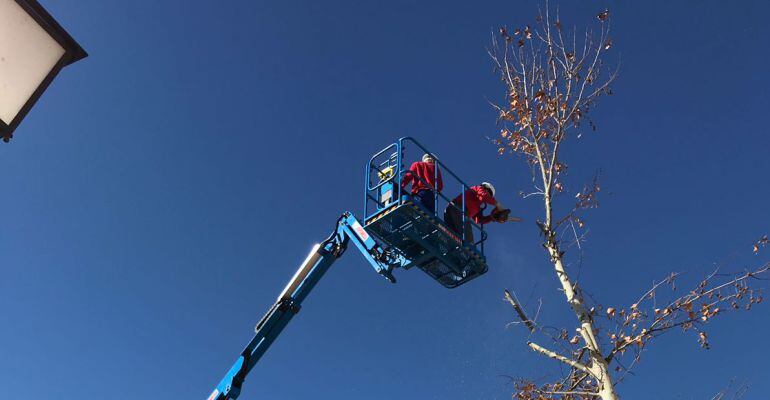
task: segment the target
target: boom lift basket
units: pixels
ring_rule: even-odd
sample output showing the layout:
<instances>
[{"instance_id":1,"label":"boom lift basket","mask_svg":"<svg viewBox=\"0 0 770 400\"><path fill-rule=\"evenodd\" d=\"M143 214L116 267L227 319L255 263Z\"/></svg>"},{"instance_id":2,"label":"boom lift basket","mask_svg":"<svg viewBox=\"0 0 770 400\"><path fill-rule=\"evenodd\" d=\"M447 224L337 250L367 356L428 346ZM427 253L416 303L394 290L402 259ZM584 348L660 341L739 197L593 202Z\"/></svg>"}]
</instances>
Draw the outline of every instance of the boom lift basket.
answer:
<instances>
[{"instance_id":1,"label":"boom lift basket","mask_svg":"<svg viewBox=\"0 0 770 400\"><path fill-rule=\"evenodd\" d=\"M366 170L364 224L367 232L373 235L387 250L396 252L406 260L405 269L417 266L445 287L453 288L485 273L488 268L484 254L484 242L487 237L483 227L470 220L465 212L465 204L461 205L463 220L470 223L476 240L471 241L464 237L464 232L454 232L443 220L444 207L451 204L451 200L443 192L448 192L453 197L465 192L470 187L450 170L432 153L412 138L405 137L388 146L370 158ZM432 189L436 211L430 211L409 193L409 187L402 188L401 183L409 169L403 165L419 159L423 153L432 155L443 176L445 183L442 193ZM407 149L419 151L415 155L407 153Z\"/></svg>"}]
</instances>

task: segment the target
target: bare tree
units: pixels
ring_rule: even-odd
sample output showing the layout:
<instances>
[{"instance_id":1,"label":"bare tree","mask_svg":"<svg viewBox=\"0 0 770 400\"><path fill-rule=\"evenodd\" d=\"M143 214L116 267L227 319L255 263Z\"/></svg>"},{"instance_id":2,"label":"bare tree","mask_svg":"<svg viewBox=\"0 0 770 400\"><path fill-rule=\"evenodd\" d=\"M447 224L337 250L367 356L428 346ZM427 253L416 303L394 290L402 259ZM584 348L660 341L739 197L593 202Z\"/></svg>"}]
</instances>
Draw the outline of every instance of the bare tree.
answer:
<instances>
[{"instance_id":1,"label":"bare tree","mask_svg":"<svg viewBox=\"0 0 770 400\"><path fill-rule=\"evenodd\" d=\"M534 191L522 195L542 200L544 215L537 223L543 238L543 245L568 303L577 319L576 335L569 334L570 330L541 327L535 319L529 319L515 297L506 290L506 299L515 309L523 324L535 335L545 335L558 349L549 349L531 340L527 344L532 350L568 366L568 372L558 380L546 383L523 379L517 381L515 399L619 399L615 386L637 362L642 350L653 339L676 328L695 332L702 347L709 347L707 333L701 328L711 319L728 311L747 308L762 301L761 294L750 287L750 282L769 270L767 265L735 275L726 275L714 272L685 294L667 301L660 301L658 293L663 290L675 290L678 274L674 273L656 283L633 304L626 308L602 307L587 301L581 288L565 268L565 254L568 247L563 238L568 234L579 247L584 229L583 212L598 206L599 176L574 195L566 196L565 184L567 165L562 156L564 146L575 142L582 130L596 128L589 115L599 99L612 94L611 85L618 76L619 61L612 67L605 62L612 47L610 12L605 10L597 14L594 26L581 31L563 28L558 11L552 12L547 2L537 17L533 27L503 28L493 35L493 42L489 52L506 90L505 103L492 105L499 112L500 134L494 141L500 154L512 153L522 158L532 174ZM755 251L769 242L765 236L755 244Z\"/></svg>"}]
</instances>

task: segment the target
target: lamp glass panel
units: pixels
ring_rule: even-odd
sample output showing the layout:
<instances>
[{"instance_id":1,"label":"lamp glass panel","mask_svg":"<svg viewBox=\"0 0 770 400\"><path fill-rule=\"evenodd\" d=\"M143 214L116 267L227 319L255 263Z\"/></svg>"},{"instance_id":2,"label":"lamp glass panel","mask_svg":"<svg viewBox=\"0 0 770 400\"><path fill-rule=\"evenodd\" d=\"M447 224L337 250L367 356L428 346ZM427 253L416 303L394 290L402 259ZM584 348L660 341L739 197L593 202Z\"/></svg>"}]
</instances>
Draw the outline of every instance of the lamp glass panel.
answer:
<instances>
[{"instance_id":1,"label":"lamp glass panel","mask_svg":"<svg viewBox=\"0 0 770 400\"><path fill-rule=\"evenodd\" d=\"M6 124L10 124L30 97L64 54L66 50L53 38L14 0L0 0L0 117Z\"/></svg>"}]
</instances>

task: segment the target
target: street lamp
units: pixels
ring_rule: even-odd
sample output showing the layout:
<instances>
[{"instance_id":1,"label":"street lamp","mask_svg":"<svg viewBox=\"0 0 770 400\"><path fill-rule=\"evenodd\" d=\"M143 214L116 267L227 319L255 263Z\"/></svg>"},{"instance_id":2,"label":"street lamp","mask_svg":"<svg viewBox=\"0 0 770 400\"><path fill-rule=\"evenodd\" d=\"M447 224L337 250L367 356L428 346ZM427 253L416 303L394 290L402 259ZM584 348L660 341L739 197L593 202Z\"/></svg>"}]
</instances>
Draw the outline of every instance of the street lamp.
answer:
<instances>
[{"instance_id":1,"label":"street lamp","mask_svg":"<svg viewBox=\"0 0 770 400\"><path fill-rule=\"evenodd\" d=\"M62 68L87 56L86 52L77 43L36 0L0 0L0 134L5 142L9 141L18 125Z\"/></svg>"}]
</instances>

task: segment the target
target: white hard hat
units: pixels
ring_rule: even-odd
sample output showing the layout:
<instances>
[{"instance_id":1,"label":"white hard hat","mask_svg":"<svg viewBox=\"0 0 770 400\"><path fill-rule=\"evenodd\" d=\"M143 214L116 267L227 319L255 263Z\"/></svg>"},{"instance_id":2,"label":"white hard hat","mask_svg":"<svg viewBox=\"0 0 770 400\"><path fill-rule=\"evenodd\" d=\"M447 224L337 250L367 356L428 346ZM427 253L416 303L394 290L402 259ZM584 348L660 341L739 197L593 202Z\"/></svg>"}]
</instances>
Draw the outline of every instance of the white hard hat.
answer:
<instances>
[{"instance_id":1,"label":"white hard hat","mask_svg":"<svg viewBox=\"0 0 770 400\"><path fill-rule=\"evenodd\" d=\"M435 158L430 154L427 153L422 156L422 160L423 162L427 162L429 160L435 160Z\"/></svg>"},{"instance_id":2,"label":"white hard hat","mask_svg":"<svg viewBox=\"0 0 770 400\"><path fill-rule=\"evenodd\" d=\"M492 193L492 196L495 196L496 191L494 187L491 183L487 182L483 182L482 181L481 186L488 188Z\"/></svg>"}]
</instances>

